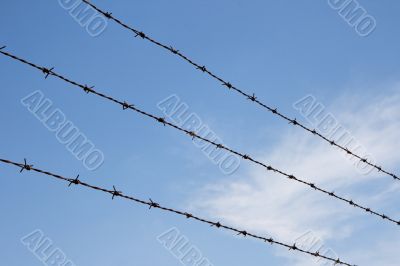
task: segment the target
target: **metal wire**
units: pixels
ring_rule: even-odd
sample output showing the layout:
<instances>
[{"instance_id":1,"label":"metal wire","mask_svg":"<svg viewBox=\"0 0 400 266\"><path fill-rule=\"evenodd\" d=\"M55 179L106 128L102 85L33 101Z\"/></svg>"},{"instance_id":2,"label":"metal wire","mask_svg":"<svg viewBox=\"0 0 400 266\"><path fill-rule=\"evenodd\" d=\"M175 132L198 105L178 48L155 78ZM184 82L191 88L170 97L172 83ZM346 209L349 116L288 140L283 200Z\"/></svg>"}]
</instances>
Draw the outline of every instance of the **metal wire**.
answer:
<instances>
[{"instance_id":1,"label":"metal wire","mask_svg":"<svg viewBox=\"0 0 400 266\"><path fill-rule=\"evenodd\" d=\"M333 146L335 146L347 154L356 158L362 162L387 175L398 181L400 180L400 176L388 171L364 157L355 153L331 139L323 135L315 129L310 128L294 119L292 119L281 112L276 108L270 106L262 102L253 94L248 93L229 82L208 69L206 66L199 64L173 47L162 43L154 39L142 31L136 29L126 24L114 16L109 12L104 11L89 1L87 0L81 0L103 15L110 20L115 22L126 29L134 33L135 37L139 37L152 43L159 47L163 48L182 59L193 66L198 70L209 75L210 77L219 82L225 87L232 91L236 92L247 99L263 108L275 115L285 120L294 126L297 126L317 137L318 137Z\"/></svg>"},{"instance_id":2,"label":"metal wire","mask_svg":"<svg viewBox=\"0 0 400 266\"><path fill-rule=\"evenodd\" d=\"M316 257L331 261L337 264L352 266L352 265L343 261L339 258L332 258L319 253L318 251L314 252L305 250L296 246L296 243L292 244L288 244L274 239L270 237L264 237L250 232L225 225L219 222L212 221L186 212L163 206L151 199L148 201L136 198L136 197L126 195L119 191L113 186L112 190L85 183L79 179L79 175L74 178L69 178L43 170L36 168L28 164L25 158L23 163L19 163L5 159L0 158L0 162L18 167L22 173L23 170L32 171L46 175L62 181L68 182L68 188L72 185L79 185L91 189L110 194L113 199L119 197L124 199L133 201L139 204L145 205L152 209L152 208L161 210L179 215L191 220L195 220L202 223L208 224L218 229L225 229L235 233L244 237L248 237L260 240L267 243L273 244L306 254Z\"/></svg>"},{"instance_id":3,"label":"metal wire","mask_svg":"<svg viewBox=\"0 0 400 266\"><path fill-rule=\"evenodd\" d=\"M95 95L113 102L122 106L122 110L132 110L140 114L150 118L166 126L168 126L186 134L192 138L196 138L204 141L212 145L218 149L223 149L227 151L264 168L268 171L272 171L281 175L288 179L305 185L312 189L323 193L328 196L346 203L354 207L362 210L369 214L379 217L396 225L400 225L400 221L395 220L384 214L373 210L371 208L365 207L353 201L340 196L335 193L319 187L313 183L306 181L295 176L296 175L289 174L270 165L264 163L253 158L246 154L239 152L221 144L196 134L196 132L185 129L167 121L165 118L156 116L140 109L131 104L126 101L122 101L96 91L93 86L91 87L76 82L57 73L51 67L51 69L39 66L26 60L11 54L0 49L0 53L18 61L28 65L44 73L46 78L50 76L56 77L81 89L86 93Z\"/></svg>"}]
</instances>

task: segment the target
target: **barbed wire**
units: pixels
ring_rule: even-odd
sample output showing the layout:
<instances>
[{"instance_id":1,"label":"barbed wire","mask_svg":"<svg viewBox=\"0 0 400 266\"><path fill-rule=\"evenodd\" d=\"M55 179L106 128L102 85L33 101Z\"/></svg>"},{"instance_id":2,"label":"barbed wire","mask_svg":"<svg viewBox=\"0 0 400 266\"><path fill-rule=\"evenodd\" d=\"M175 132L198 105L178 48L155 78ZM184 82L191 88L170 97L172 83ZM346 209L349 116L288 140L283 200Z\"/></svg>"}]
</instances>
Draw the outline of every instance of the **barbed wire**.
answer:
<instances>
[{"instance_id":1,"label":"barbed wire","mask_svg":"<svg viewBox=\"0 0 400 266\"><path fill-rule=\"evenodd\" d=\"M341 145L332 139L326 137L315 129L310 128L294 119L292 119L281 112L276 108L269 106L258 99L254 93L250 94L237 87L231 83L225 80L210 70L205 66L197 63L173 47L162 43L154 39L140 30L135 29L113 16L111 12L106 12L99 8L88 0L81 0L106 17L108 19L114 21L121 26L129 30L135 34L135 37L139 37L167 50L173 54L179 57L193 66L198 70L209 75L211 77L219 82L230 90L233 90L252 102L253 102L277 116L285 120L294 126L297 126L329 143L330 145L335 146L347 154L356 158L362 162L385 174L390 176L395 180L399 181L400 177L397 175L386 170L381 166L374 163L366 157L363 157L353 152L348 148Z\"/></svg>"},{"instance_id":2,"label":"barbed wire","mask_svg":"<svg viewBox=\"0 0 400 266\"><path fill-rule=\"evenodd\" d=\"M79 83L54 72L54 68L47 68L40 66L2 50L0 50L0 53L20 62L21 62L41 71L45 76L45 78L52 76L56 77L81 89L88 94L90 93L113 102L122 106L123 111L129 109L154 120L162 124L173 128L184 133L194 139L196 138L212 145L218 149L223 149L227 151L264 168L268 171L271 171L279 174L290 180L303 184L314 190L346 203L356 208L363 210L367 213L381 218L384 220L400 225L400 221L395 220L386 215L373 210L371 208L365 207L353 201L340 196L335 193L319 187L313 183L306 181L295 176L296 175L289 174L270 165L264 163L255 159L244 153L239 152L228 147L222 144L208 139L197 134L196 132L185 129L168 121L163 117L159 117L142 110L127 102L119 100L95 90L94 86L90 87Z\"/></svg>"},{"instance_id":3,"label":"barbed wire","mask_svg":"<svg viewBox=\"0 0 400 266\"><path fill-rule=\"evenodd\" d=\"M13 165L20 168L20 173L24 171L32 171L52 177L69 183L68 188L72 185L78 185L102 192L108 193L112 196L112 200L117 197L123 198L149 207L149 209L158 209L179 215L189 219L195 220L204 223L208 224L219 229L225 229L236 233L245 237L251 237L262 241L268 243L288 248L288 249L317 257L334 262L336 264L351 266L355 266L357 265L352 265L343 261L339 258L334 258L323 255L319 251L313 252L306 250L296 246L296 243L292 244L288 244L275 239L271 237L263 237L250 232L225 225L219 222L216 222L199 217L190 213L163 206L158 203L153 201L151 198L147 201L123 194L123 192L119 191L113 186L112 190L100 187L83 182L79 177L69 178L47 171L33 167L33 165L29 165L25 158L23 163L19 163L6 159L0 158L0 162L6 164Z\"/></svg>"}]
</instances>

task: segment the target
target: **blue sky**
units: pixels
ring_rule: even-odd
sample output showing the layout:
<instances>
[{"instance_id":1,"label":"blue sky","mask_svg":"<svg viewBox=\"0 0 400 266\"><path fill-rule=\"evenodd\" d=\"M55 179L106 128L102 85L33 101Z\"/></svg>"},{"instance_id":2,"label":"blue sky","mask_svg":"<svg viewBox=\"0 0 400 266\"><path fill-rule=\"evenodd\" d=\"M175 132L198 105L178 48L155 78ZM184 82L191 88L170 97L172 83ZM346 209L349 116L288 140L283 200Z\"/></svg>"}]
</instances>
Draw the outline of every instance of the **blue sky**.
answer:
<instances>
[{"instance_id":1,"label":"blue sky","mask_svg":"<svg viewBox=\"0 0 400 266\"><path fill-rule=\"evenodd\" d=\"M280 178L246 162L232 175L226 175L191 142L190 138L93 96L87 95L52 77L45 80L42 74L0 55L1 79L1 157L21 161L26 158L37 167L73 177L79 174L85 181L110 188L114 185L125 193L155 200L165 205L200 214L208 218L292 242L302 234L311 230L343 259L357 265L397 265L400 258L396 247L400 246L400 234L397 227ZM246 91L255 93L259 99L304 122L309 123L292 104L310 93L371 153L378 163L395 172L399 172L400 89L399 74L398 2L393 0L382 3L364 0L359 2L377 21L376 30L366 37L360 37L326 1L193 1L122 1L114 2L98 0L95 4L160 41L173 46ZM74 80L96 86L98 90L130 102L154 114L163 115L157 104L174 93L229 146L298 175L396 218L400 218L396 197L400 187L388 178L375 172L365 175L359 173L344 156L326 144L291 126L224 88L216 82L170 54L138 38L111 22L100 36L92 38L57 1L6 1L1 4L0 46L7 45L6 50L39 64L51 67ZM2 235L0 245L4 265L44 265L19 240L38 228L77 265L182 265L157 240L157 236L175 226L214 265L316 265L305 256L232 235L158 211L152 211L119 199L113 201L104 194L66 185L36 174L20 174L12 167L0 166L3 180L0 196ZM89 171L57 140L55 136L21 104L21 99L39 89L105 156L104 164L95 171Z\"/></svg>"}]
</instances>

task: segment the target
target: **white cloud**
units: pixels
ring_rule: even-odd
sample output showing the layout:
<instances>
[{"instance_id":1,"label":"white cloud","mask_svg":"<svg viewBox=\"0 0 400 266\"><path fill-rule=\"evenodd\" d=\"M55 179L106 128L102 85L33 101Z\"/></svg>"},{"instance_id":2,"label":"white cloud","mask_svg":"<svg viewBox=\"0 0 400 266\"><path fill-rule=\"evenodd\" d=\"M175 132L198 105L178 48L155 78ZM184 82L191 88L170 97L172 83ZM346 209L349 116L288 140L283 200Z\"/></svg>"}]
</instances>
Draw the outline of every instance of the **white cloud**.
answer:
<instances>
[{"instance_id":1,"label":"white cloud","mask_svg":"<svg viewBox=\"0 0 400 266\"><path fill-rule=\"evenodd\" d=\"M363 237L368 237L369 260L364 257L366 243L357 242L360 246L357 250L341 249L341 258L363 265L395 265L393 261L400 259L400 254L391 245L399 246L400 236L395 225L385 225L385 222L320 193L275 174L270 173L254 165L251 170L238 180L227 179L223 181L209 184L200 191L191 207L204 214L241 228L250 229L257 233L269 235L291 243L304 232L311 230L327 243L332 242L345 245L353 238L357 238L361 228L368 228L373 231L367 235L363 231ZM395 206L395 197L400 187L387 177L374 171L368 176L360 175L345 156L322 141L313 137L299 129L289 129L271 151L269 147L259 153L264 155L257 158L289 173L313 182L321 187L333 190L344 197L351 198L356 202L383 211L382 207ZM394 170L400 161L400 143L399 139L400 125L400 90L395 89L388 96L379 98L372 96L361 99L348 95L337 100L329 110L356 138L379 163L384 163L383 167ZM307 257L290 255L285 251L281 252L277 249L277 255L288 256L291 265L312 265ZM375 230L381 230L381 228L392 230L393 234L378 234ZM375 184L380 184L383 188L382 192L374 193ZM392 235L390 241L376 238ZM398 218L399 212L388 215ZM378 263L385 257L385 264Z\"/></svg>"}]
</instances>

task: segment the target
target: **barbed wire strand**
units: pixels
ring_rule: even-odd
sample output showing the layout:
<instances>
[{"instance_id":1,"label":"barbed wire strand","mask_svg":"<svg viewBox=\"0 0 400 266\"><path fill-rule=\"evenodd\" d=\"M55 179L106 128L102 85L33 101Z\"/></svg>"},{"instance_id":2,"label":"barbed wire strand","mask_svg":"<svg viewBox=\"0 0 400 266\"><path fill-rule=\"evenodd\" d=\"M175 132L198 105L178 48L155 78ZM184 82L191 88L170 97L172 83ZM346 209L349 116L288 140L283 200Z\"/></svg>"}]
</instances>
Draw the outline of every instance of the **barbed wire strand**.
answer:
<instances>
[{"instance_id":1,"label":"barbed wire strand","mask_svg":"<svg viewBox=\"0 0 400 266\"><path fill-rule=\"evenodd\" d=\"M29 165L25 158L23 163L19 163L5 159L0 158L0 162L6 164L13 165L20 168L20 172L27 171L32 171L52 177L69 183L68 188L72 185L80 185L87 188L111 194L113 199L118 197L133 201L143 205L147 205L151 209L158 209L185 217L185 218L194 220L208 224L219 229L225 229L246 237L251 237L266 242L287 248L290 250L296 251L331 261L337 264L352 266L354 266L343 261L339 258L332 258L319 253L318 251L314 252L309 251L296 246L296 243L292 244L291 245L272 238L263 237L250 232L232 227L196 216L187 212L180 211L172 208L162 206L151 199L147 201L123 194L122 192L117 190L114 185L112 190L85 183L79 179L79 175L74 178L69 178L33 167L33 165Z\"/></svg>"},{"instance_id":2,"label":"barbed wire strand","mask_svg":"<svg viewBox=\"0 0 400 266\"><path fill-rule=\"evenodd\" d=\"M28 65L40 71L45 74L45 78L52 76L56 77L81 89L88 94L90 93L113 102L122 106L123 110L129 109L154 120L162 124L173 128L188 135L193 139L197 138L212 145L218 149L222 149L240 157L264 168L268 171L271 171L279 174L290 180L303 184L314 190L346 203L356 208L363 210L367 213L381 218L384 220L400 225L400 221L395 220L386 215L373 210L371 208L365 207L353 201L340 196L335 193L319 187L312 183L299 178L294 175L290 174L252 158L248 155L232 149L222 144L208 139L197 134L196 132L185 129L166 120L166 118L156 116L140 109L131 104L126 101L119 100L95 90L94 86L90 87L88 85L84 85L69 79L55 72L53 68L47 68L39 66L33 63L9 53L0 49L0 53L18 61Z\"/></svg>"},{"instance_id":3,"label":"barbed wire strand","mask_svg":"<svg viewBox=\"0 0 400 266\"><path fill-rule=\"evenodd\" d=\"M363 163L368 165L381 172L392 177L395 180L399 181L400 177L397 175L386 170L381 166L374 163L366 157L363 157L353 152L348 148L341 145L332 139L330 139L315 129L308 127L295 119L292 119L281 112L276 108L269 106L258 99L254 94L250 94L237 87L231 83L225 80L210 70L205 66L197 63L173 47L162 43L154 39L140 30L135 29L118 19L109 12L105 12L89 1L87 0L81 0L103 15L108 19L113 21L128 30L134 33L135 37L139 37L167 50L173 54L179 57L193 66L198 70L209 75L209 76L218 81L227 88L236 92L265 109L266 109L273 114L285 120L294 126L297 126L329 143L331 145L336 147L359 160Z\"/></svg>"}]
</instances>

